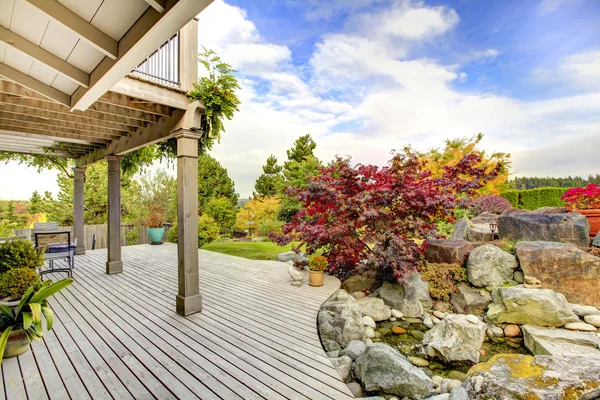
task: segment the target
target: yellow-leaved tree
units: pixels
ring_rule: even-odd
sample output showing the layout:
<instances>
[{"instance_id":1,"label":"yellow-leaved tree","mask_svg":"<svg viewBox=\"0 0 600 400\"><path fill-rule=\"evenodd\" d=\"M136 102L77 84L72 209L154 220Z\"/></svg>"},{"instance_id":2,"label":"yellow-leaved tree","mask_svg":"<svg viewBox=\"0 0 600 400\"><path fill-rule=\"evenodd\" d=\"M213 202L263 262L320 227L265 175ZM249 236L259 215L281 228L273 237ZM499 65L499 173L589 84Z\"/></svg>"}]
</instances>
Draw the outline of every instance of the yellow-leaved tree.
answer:
<instances>
[{"instance_id":1,"label":"yellow-leaved tree","mask_svg":"<svg viewBox=\"0 0 600 400\"><path fill-rule=\"evenodd\" d=\"M426 169L431 171L433 177L441 177L444 172L443 167L456 165L465 155L472 153L480 155L482 160L478 167L484 168L489 172L495 168L498 164L502 165L501 173L494 179L490 181L478 191L480 195L489 194L499 195L502 190L506 189L511 163L509 153L495 152L488 155L485 151L477 147L483 138L483 134L481 133L469 138L465 137L445 141L445 147L441 149L433 149L425 153L419 153L419 159L423 164Z\"/></svg>"},{"instance_id":2,"label":"yellow-leaved tree","mask_svg":"<svg viewBox=\"0 0 600 400\"><path fill-rule=\"evenodd\" d=\"M276 220L280 206L278 197L272 196L257 196L249 201L238 211L236 221L236 229L243 231L247 230L251 233L265 235L272 230L280 230L282 223Z\"/></svg>"}]
</instances>

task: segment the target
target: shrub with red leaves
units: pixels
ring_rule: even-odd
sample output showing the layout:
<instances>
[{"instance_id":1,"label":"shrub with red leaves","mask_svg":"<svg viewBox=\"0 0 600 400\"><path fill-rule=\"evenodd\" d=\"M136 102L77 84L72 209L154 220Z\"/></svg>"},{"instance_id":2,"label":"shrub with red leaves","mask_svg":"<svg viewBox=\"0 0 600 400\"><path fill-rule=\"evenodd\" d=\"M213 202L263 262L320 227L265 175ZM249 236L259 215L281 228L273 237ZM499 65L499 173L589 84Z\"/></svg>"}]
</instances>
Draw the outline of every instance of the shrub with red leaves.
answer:
<instances>
[{"instance_id":1,"label":"shrub with red leaves","mask_svg":"<svg viewBox=\"0 0 600 400\"><path fill-rule=\"evenodd\" d=\"M459 198L466 199L470 197L489 180L497 176L501 166L490 172L476 166L482 161L478 155L468 154L453 167L446 167L442 178L432 178L430 172L424 170L416 155L408 148L393 157L388 166L358 165L352 166L349 159L336 158L328 167L323 167L305 188L288 188L287 194L301 201L302 207L291 222L283 226L284 235L271 237L281 246L296 240L306 247L308 255L321 248L329 263L328 271L342 278L347 277L359 269L374 268L382 279L393 280L402 280L408 271L419 269L427 246L427 236L431 233L436 221L442 218L450 221L454 219L453 209L460 203Z\"/></svg>"},{"instance_id":2,"label":"shrub with red leaves","mask_svg":"<svg viewBox=\"0 0 600 400\"><path fill-rule=\"evenodd\" d=\"M472 205L468 210L475 216L479 215L485 212L496 214L501 214L509 211L513 208L511 204L508 200L501 196L491 194L482 196L474 200Z\"/></svg>"},{"instance_id":3,"label":"shrub with red leaves","mask_svg":"<svg viewBox=\"0 0 600 400\"><path fill-rule=\"evenodd\" d=\"M600 209L600 187L596 184L589 184L586 188L581 187L569 189L561 198L565 203L565 206L573 210L581 210Z\"/></svg>"}]
</instances>

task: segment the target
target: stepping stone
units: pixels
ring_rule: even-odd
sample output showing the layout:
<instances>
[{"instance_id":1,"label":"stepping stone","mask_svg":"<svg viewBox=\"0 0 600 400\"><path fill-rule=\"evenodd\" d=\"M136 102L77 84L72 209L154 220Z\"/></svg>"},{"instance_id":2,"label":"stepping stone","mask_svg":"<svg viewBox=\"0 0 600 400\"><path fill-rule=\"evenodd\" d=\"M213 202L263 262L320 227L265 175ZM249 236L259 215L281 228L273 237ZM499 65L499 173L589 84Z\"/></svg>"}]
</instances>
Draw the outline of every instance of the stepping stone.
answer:
<instances>
[{"instance_id":1,"label":"stepping stone","mask_svg":"<svg viewBox=\"0 0 600 400\"><path fill-rule=\"evenodd\" d=\"M573 323L568 323L563 327L566 329L575 331L579 331L596 332L597 330L595 326L586 323L580 322L575 322Z\"/></svg>"},{"instance_id":2,"label":"stepping stone","mask_svg":"<svg viewBox=\"0 0 600 400\"><path fill-rule=\"evenodd\" d=\"M600 344L600 340L595 333L589 332L573 331L562 329L547 328L531 325L523 325L521 329L523 333L525 346L535 355L547 355L570 356L580 355L600 357L600 350L598 347Z\"/></svg>"}]
</instances>

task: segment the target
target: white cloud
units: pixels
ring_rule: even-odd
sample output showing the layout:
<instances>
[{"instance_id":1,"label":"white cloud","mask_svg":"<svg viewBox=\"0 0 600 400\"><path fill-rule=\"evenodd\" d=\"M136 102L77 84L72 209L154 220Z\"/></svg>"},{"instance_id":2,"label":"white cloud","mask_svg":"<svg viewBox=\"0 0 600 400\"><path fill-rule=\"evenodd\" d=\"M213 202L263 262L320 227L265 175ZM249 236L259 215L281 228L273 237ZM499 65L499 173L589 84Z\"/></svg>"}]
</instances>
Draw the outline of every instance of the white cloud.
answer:
<instances>
[{"instance_id":1,"label":"white cloud","mask_svg":"<svg viewBox=\"0 0 600 400\"><path fill-rule=\"evenodd\" d=\"M489 48L491 49L479 50L475 50L465 55L461 60L462 63L465 63L473 61L487 60L491 60L496 58L500 54L498 50Z\"/></svg>"},{"instance_id":2,"label":"white cloud","mask_svg":"<svg viewBox=\"0 0 600 400\"><path fill-rule=\"evenodd\" d=\"M600 89L600 50L592 51L575 54L565 58L560 67L561 71L568 75L572 80L580 83L594 85L596 90Z\"/></svg>"}]
</instances>

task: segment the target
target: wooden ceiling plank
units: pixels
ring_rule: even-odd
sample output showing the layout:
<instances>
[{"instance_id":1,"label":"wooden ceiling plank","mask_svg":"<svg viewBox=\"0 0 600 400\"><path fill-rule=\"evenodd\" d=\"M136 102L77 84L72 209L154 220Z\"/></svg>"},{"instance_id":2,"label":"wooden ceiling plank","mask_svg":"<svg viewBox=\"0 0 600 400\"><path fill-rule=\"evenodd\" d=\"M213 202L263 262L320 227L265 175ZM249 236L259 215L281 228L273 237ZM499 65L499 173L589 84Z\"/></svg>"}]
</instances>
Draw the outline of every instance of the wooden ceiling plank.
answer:
<instances>
[{"instance_id":1,"label":"wooden ceiling plank","mask_svg":"<svg viewBox=\"0 0 600 400\"><path fill-rule=\"evenodd\" d=\"M80 129L70 128L58 125L55 125L51 123L35 121L33 118L29 119L19 118L8 118L0 115L0 122L14 125L39 129L47 129L52 131L84 136L85 137L96 137L110 140L117 139L125 135L118 135L102 132L94 132Z\"/></svg>"},{"instance_id":2,"label":"wooden ceiling plank","mask_svg":"<svg viewBox=\"0 0 600 400\"><path fill-rule=\"evenodd\" d=\"M91 143L90 141L77 137L70 137L70 135L50 136L46 133L42 134L33 133L27 130L15 130L13 129L2 131L3 128L0 128L0 135L15 137L19 137L25 140L32 138L37 138L51 140L57 142L63 142L73 144L77 144L89 146L102 147L107 143L105 142Z\"/></svg>"},{"instance_id":3,"label":"wooden ceiling plank","mask_svg":"<svg viewBox=\"0 0 600 400\"><path fill-rule=\"evenodd\" d=\"M99 98L97 102L110 104L125 108L168 117L171 113L170 107L152 102L144 102L128 96L113 92L108 92Z\"/></svg>"},{"instance_id":4,"label":"wooden ceiling plank","mask_svg":"<svg viewBox=\"0 0 600 400\"><path fill-rule=\"evenodd\" d=\"M46 126L41 126L33 123L18 121L17 122L10 120L0 119L0 129L7 130L16 130L18 132L26 132L53 137L63 137L58 135L65 135L64 137L78 139L90 142L103 143L110 143L111 139L110 137L95 135L91 133L80 132L73 130L69 130L62 128L57 128ZM9 126L9 129L4 128Z\"/></svg>"},{"instance_id":5,"label":"wooden ceiling plank","mask_svg":"<svg viewBox=\"0 0 600 400\"><path fill-rule=\"evenodd\" d=\"M107 56L111 59L116 60L118 56L118 42L102 31L57 1L39 0L26 0L31 4L43 12L59 24L73 32L86 42Z\"/></svg>"},{"instance_id":6,"label":"wooden ceiling plank","mask_svg":"<svg viewBox=\"0 0 600 400\"><path fill-rule=\"evenodd\" d=\"M42 48L4 27L0 26L0 41L1 41L30 56L51 68L60 74L71 80L77 84L86 87L89 85L89 75L55 55Z\"/></svg>"},{"instance_id":7,"label":"wooden ceiling plank","mask_svg":"<svg viewBox=\"0 0 600 400\"><path fill-rule=\"evenodd\" d=\"M145 0L146 2L147 3L159 13L163 13L164 11L164 6L157 0Z\"/></svg>"},{"instance_id":8,"label":"wooden ceiling plank","mask_svg":"<svg viewBox=\"0 0 600 400\"><path fill-rule=\"evenodd\" d=\"M0 63L0 75L30 89L43 97L48 99L51 101L66 105L70 104L70 96L29 76L3 63Z\"/></svg>"},{"instance_id":9,"label":"wooden ceiling plank","mask_svg":"<svg viewBox=\"0 0 600 400\"><path fill-rule=\"evenodd\" d=\"M68 158L70 157L63 153L49 153L43 152L45 151L41 149L17 148L6 147L6 148L0 146L0 151L4 151L12 153L25 154L33 154L46 155L54 157L64 158Z\"/></svg>"}]
</instances>

